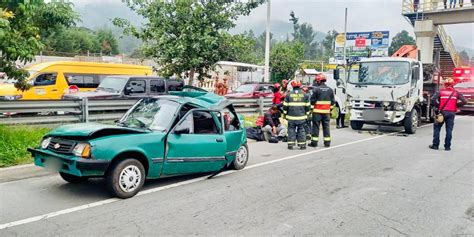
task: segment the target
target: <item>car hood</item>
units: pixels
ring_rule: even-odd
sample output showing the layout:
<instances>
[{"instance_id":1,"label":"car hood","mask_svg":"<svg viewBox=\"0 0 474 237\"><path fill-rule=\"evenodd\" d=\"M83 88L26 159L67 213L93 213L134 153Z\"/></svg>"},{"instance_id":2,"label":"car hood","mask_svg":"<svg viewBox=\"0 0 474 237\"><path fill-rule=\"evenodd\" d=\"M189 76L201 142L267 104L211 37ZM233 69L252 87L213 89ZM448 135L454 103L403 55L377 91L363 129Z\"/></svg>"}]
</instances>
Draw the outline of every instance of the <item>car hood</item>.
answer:
<instances>
[{"instance_id":1,"label":"car hood","mask_svg":"<svg viewBox=\"0 0 474 237\"><path fill-rule=\"evenodd\" d=\"M76 124L64 125L57 128L46 135L48 136L71 137L89 137L94 138L113 135L124 134L150 133L150 131L139 129L130 128L113 125L109 125L96 123L82 123Z\"/></svg>"},{"instance_id":2,"label":"car hood","mask_svg":"<svg viewBox=\"0 0 474 237\"><path fill-rule=\"evenodd\" d=\"M70 94L66 94L65 93L64 98L105 98L118 97L122 94L118 93L116 93L99 90L95 90L97 91L81 92L79 92Z\"/></svg>"},{"instance_id":3,"label":"car hood","mask_svg":"<svg viewBox=\"0 0 474 237\"><path fill-rule=\"evenodd\" d=\"M12 83L3 83L5 84L0 84L0 96L9 96L18 95L22 93L16 88L15 87L13 83Z\"/></svg>"}]
</instances>

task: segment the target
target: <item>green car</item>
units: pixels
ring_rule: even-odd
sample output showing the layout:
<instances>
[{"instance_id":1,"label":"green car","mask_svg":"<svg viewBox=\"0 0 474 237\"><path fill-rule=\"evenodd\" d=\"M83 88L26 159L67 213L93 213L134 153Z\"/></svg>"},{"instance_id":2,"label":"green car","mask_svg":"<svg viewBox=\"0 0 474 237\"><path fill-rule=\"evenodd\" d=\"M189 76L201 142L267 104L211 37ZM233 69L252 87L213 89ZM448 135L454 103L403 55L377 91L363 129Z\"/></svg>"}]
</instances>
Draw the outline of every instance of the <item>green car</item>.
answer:
<instances>
[{"instance_id":1,"label":"green car","mask_svg":"<svg viewBox=\"0 0 474 237\"><path fill-rule=\"evenodd\" d=\"M73 183L83 182L92 177L104 177L109 191L115 196L122 198L128 198L137 194L142 187L146 178L150 179L195 173L218 173L230 167L239 170L246 166L249 154L244 127L232 104L225 98L211 93L192 91L186 92L173 92L169 95L159 96L140 100L126 112L116 125L108 125L95 123L73 124L59 127L46 135L43 139L38 149L28 148L32 154L36 165L59 172L60 176L68 182Z\"/></svg>"}]
</instances>

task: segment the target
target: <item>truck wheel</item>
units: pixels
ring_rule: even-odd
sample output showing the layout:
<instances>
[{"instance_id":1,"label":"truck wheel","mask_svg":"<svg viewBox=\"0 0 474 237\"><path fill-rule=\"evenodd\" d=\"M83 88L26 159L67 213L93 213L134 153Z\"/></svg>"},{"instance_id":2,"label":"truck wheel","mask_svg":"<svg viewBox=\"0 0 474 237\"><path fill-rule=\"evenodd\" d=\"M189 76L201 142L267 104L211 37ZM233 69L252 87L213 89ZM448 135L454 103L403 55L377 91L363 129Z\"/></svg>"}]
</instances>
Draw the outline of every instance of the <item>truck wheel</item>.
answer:
<instances>
[{"instance_id":1,"label":"truck wheel","mask_svg":"<svg viewBox=\"0 0 474 237\"><path fill-rule=\"evenodd\" d=\"M88 180L88 177L82 177L73 175L66 173L61 172L59 173L62 179L70 183L80 183L84 182Z\"/></svg>"},{"instance_id":2,"label":"truck wheel","mask_svg":"<svg viewBox=\"0 0 474 237\"><path fill-rule=\"evenodd\" d=\"M361 130L364 124L364 122L362 121L350 121L350 125L353 130Z\"/></svg>"},{"instance_id":3,"label":"truck wheel","mask_svg":"<svg viewBox=\"0 0 474 237\"><path fill-rule=\"evenodd\" d=\"M129 158L118 162L113 164L111 168L108 172L106 178L106 186L110 193L115 196L124 199L132 197L138 193L142 187L144 183L145 179L145 171L143 166L141 162L133 158Z\"/></svg>"},{"instance_id":4,"label":"truck wheel","mask_svg":"<svg viewBox=\"0 0 474 237\"><path fill-rule=\"evenodd\" d=\"M244 168L246 165L248 161L249 155L248 147L247 144L245 144L241 146L237 152L236 156L232 164L232 168L236 170L240 170Z\"/></svg>"},{"instance_id":5,"label":"truck wheel","mask_svg":"<svg viewBox=\"0 0 474 237\"><path fill-rule=\"evenodd\" d=\"M417 129L419 120L418 115L418 113L416 109L413 109L411 112L407 113L406 118L405 116L404 122L405 132L409 134L415 134Z\"/></svg>"}]
</instances>

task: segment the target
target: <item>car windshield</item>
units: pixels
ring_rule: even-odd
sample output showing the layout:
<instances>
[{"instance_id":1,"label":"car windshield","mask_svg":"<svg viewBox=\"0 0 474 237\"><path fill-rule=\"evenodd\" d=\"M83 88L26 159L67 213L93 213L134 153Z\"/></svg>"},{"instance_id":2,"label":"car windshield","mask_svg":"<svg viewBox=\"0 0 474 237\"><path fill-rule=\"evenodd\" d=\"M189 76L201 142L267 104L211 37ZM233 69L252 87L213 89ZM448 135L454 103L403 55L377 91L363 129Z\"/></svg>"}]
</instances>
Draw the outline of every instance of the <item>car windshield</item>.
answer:
<instances>
[{"instance_id":1,"label":"car windshield","mask_svg":"<svg viewBox=\"0 0 474 237\"><path fill-rule=\"evenodd\" d=\"M253 91L254 87L253 85L249 84L245 85L242 85L240 86L236 89L235 90L236 93L249 93Z\"/></svg>"},{"instance_id":2,"label":"car windshield","mask_svg":"<svg viewBox=\"0 0 474 237\"><path fill-rule=\"evenodd\" d=\"M362 62L359 66L358 72L352 70L350 74L357 73L357 76L353 75L349 75L349 83L360 85L400 85L405 84L409 82L409 78L410 64L407 62Z\"/></svg>"},{"instance_id":3,"label":"car windshield","mask_svg":"<svg viewBox=\"0 0 474 237\"><path fill-rule=\"evenodd\" d=\"M140 101L133 108L129 110L119 122L118 125L127 127L138 128L160 131L167 131L171 125L174 115L177 111L179 107L178 103L173 101L162 99L151 98L147 98Z\"/></svg>"},{"instance_id":4,"label":"car windshield","mask_svg":"<svg viewBox=\"0 0 474 237\"><path fill-rule=\"evenodd\" d=\"M453 87L458 88L474 88L474 82L462 82L457 84Z\"/></svg>"},{"instance_id":5,"label":"car windshield","mask_svg":"<svg viewBox=\"0 0 474 237\"><path fill-rule=\"evenodd\" d=\"M124 77L105 77L99 85L97 89L97 90L101 90L110 92L117 93L121 92L125 86L128 80L128 78Z\"/></svg>"}]
</instances>

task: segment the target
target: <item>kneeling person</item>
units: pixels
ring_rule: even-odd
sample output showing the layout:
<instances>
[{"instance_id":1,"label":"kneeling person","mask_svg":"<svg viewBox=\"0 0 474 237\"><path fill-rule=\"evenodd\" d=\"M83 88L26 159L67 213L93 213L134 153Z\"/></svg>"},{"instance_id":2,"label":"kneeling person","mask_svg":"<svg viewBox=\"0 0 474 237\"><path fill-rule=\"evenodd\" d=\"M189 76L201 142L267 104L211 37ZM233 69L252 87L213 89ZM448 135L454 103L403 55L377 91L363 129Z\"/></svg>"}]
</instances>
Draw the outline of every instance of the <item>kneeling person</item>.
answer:
<instances>
[{"instance_id":1,"label":"kneeling person","mask_svg":"<svg viewBox=\"0 0 474 237\"><path fill-rule=\"evenodd\" d=\"M264 115L264 125L262 129L263 133L264 131L265 140L268 141L272 135L277 137L281 140L287 136L287 128L283 125L281 124L280 119L281 115L277 106L272 106Z\"/></svg>"}]
</instances>

